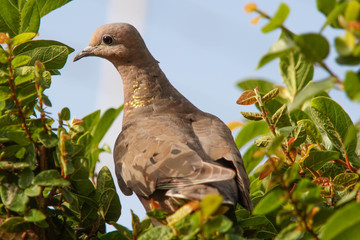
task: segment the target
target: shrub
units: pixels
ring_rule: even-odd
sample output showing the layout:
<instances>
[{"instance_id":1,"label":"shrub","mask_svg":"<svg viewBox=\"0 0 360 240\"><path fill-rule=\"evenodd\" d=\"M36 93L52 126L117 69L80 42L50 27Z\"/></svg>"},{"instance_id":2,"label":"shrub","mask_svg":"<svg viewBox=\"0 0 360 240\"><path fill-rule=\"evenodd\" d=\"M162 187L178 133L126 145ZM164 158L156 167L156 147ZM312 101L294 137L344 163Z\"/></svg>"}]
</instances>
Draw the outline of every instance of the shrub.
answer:
<instances>
[{"instance_id":1,"label":"shrub","mask_svg":"<svg viewBox=\"0 0 360 240\"><path fill-rule=\"evenodd\" d=\"M101 153L109 150L108 146L99 147L99 142L123 108L109 109L103 114L97 111L79 119L71 118L70 110L65 106L55 119L46 111L51 105L50 97L46 95L53 75L58 75L73 49L65 44L51 40L33 40L37 35L41 17L69 2L68 0L19 1L1 1L0 32L0 184L0 238L5 239L237 239L251 238L262 239L356 239L360 232L359 153L359 123L355 124L341 106L327 94L331 88L343 89L351 101L360 102L360 75L352 69L360 64L360 1L317 0L317 9L326 16L319 33L296 34L283 25L290 11L287 5L282 3L272 18L252 3L245 6L245 11L257 14L254 23L261 17L269 20L262 30L265 34L276 29L281 29L279 38L259 61L258 69L277 58L284 84L280 86L262 79L246 79L237 84L243 91L237 102L241 105L255 105L259 112L241 112L248 122L228 124L231 129L242 127L235 137L238 148L245 148L243 156L245 167L250 176L251 184L250 194L255 207L252 214L239 206L236 211L237 225L218 212L222 200L220 196L208 196L200 202L191 201L170 216L158 209L154 203L148 215L165 224L153 227L149 218L141 220L132 212L132 231L116 223L121 213L121 206L111 174L105 166L97 174L93 171ZM337 53L336 63L349 69L343 77L339 76L325 64L330 50L329 40L322 35L322 29L331 27L339 30L333 42ZM313 75L317 67L329 73L326 79L314 80ZM117 231L105 232L105 223L112 224Z\"/></svg>"}]
</instances>

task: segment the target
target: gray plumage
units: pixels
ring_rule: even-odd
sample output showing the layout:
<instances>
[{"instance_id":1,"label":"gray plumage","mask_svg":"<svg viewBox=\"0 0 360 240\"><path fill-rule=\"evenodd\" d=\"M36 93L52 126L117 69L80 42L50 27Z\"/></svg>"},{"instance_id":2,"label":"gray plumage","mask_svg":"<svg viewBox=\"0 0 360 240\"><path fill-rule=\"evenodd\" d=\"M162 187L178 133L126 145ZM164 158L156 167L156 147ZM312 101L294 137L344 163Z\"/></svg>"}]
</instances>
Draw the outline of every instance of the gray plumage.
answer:
<instances>
[{"instance_id":1,"label":"gray plumage","mask_svg":"<svg viewBox=\"0 0 360 240\"><path fill-rule=\"evenodd\" d=\"M150 210L149 202L151 198L158 202L161 208L168 212L173 212L179 207L180 203L189 200L200 200L208 194L221 194L224 199L223 203L232 207L232 212L238 202L248 210L252 210L252 205L249 195L249 180L243 165L242 159L229 129L221 120L214 116L198 109L176 90L170 83L149 51L137 30L131 25L124 23L115 23L102 26L95 31L88 47L75 56L74 61L86 56L97 56L109 60L116 68L122 77L124 88L124 114L122 131L116 141L114 151L114 159L116 174L120 188L125 195L130 195L134 192L140 199L146 210Z\"/></svg>"}]
</instances>

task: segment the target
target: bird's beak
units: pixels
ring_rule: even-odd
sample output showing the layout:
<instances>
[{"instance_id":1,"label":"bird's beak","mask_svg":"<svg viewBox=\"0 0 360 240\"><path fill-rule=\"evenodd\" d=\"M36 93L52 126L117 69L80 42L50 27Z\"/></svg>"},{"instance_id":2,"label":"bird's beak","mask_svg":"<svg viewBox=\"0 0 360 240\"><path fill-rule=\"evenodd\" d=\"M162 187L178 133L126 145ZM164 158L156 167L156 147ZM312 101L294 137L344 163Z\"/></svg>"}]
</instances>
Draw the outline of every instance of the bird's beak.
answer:
<instances>
[{"instance_id":1,"label":"bird's beak","mask_svg":"<svg viewBox=\"0 0 360 240\"><path fill-rule=\"evenodd\" d=\"M94 55L92 54L93 50L97 47L92 46L88 46L76 55L73 60L74 62L84 57L90 56Z\"/></svg>"}]
</instances>

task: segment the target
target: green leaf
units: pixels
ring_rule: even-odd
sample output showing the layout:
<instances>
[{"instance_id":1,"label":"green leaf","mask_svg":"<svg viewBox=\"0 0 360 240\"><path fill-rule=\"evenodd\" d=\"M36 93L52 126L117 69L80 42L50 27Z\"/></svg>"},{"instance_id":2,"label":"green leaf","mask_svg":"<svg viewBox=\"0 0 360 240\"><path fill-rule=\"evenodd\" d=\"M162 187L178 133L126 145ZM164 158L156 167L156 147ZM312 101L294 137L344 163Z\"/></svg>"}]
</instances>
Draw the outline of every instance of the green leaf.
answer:
<instances>
[{"instance_id":1,"label":"green leaf","mask_svg":"<svg viewBox=\"0 0 360 240\"><path fill-rule=\"evenodd\" d=\"M247 173L249 173L260 163L263 158L265 154L265 152L264 152L261 154L257 154L255 158L254 154L260 150L256 145L251 145L253 146L249 147L243 156L243 160L245 168Z\"/></svg>"},{"instance_id":2,"label":"green leaf","mask_svg":"<svg viewBox=\"0 0 360 240\"><path fill-rule=\"evenodd\" d=\"M321 12L327 16L334 8L336 3L336 0L317 0L317 9Z\"/></svg>"},{"instance_id":3,"label":"green leaf","mask_svg":"<svg viewBox=\"0 0 360 240\"><path fill-rule=\"evenodd\" d=\"M34 185L30 187L25 189L25 195L29 196L30 197L35 197L40 195L41 191L41 187L37 185Z\"/></svg>"},{"instance_id":4,"label":"green leaf","mask_svg":"<svg viewBox=\"0 0 360 240\"><path fill-rule=\"evenodd\" d=\"M303 88L296 96L294 100L289 106L289 112L293 111L295 109L300 106L306 101L311 99L316 96L325 91L326 92L335 86L335 83L334 78L331 77L324 80L315 82L312 81Z\"/></svg>"},{"instance_id":5,"label":"green leaf","mask_svg":"<svg viewBox=\"0 0 360 240\"><path fill-rule=\"evenodd\" d=\"M327 57L327 56L329 52L329 45L326 39L326 38L319 34L312 33L308 33L310 34L296 35L295 34L294 41L296 44L300 49L302 54L310 61L315 62L320 62Z\"/></svg>"},{"instance_id":6,"label":"green leaf","mask_svg":"<svg viewBox=\"0 0 360 240\"><path fill-rule=\"evenodd\" d=\"M360 187L360 184L359 183L357 184L352 188L351 192L350 192L343 196L340 200L336 202L336 206L339 206L349 203L354 200L359 191Z\"/></svg>"},{"instance_id":7,"label":"green leaf","mask_svg":"<svg viewBox=\"0 0 360 240\"><path fill-rule=\"evenodd\" d=\"M140 220L138 216L132 211L134 210L130 210L131 212L132 219L132 223L133 235L136 236L138 235L140 226Z\"/></svg>"},{"instance_id":8,"label":"green leaf","mask_svg":"<svg viewBox=\"0 0 360 240\"><path fill-rule=\"evenodd\" d=\"M273 89L268 92L262 97L262 101L265 103L266 102L268 102L274 99L279 93L279 88L275 88Z\"/></svg>"},{"instance_id":9,"label":"green leaf","mask_svg":"<svg viewBox=\"0 0 360 240\"><path fill-rule=\"evenodd\" d=\"M295 49L295 46L293 41L287 38L281 38L275 42L271 47L267 54L264 55L259 62L257 69L258 69L275 59L284 55Z\"/></svg>"},{"instance_id":10,"label":"green leaf","mask_svg":"<svg viewBox=\"0 0 360 240\"><path fill-rule=\"evenodd\" d=\"M153 226L150 218L146 218L144 219L140 222L138 234L140 235L153 228Z\"/></svg>"},{"instance_id":11,"label":"green leaf","mask_svg":"<svg viewBox=\"0 0 360 240\"><path fill-rule=\"evenodd\" d=\"M44 64L46 69L50 70L53 69L60 69L65 65L69 51L68 53L68 48L64 46L60 46L54 45L52 46L35 48L34 50L29 50L24 52L19 56L23 56L25 55L29 56L31 60L30 59L29 65L34 65L37 60L38 60Z\"/></svg>"},{"instance_id":12,"label":"green leaf","mask_svg":"<svg viewBox=\"0 0 360 240\"><path fill-rule=\"evenodd\" d=\"M11 140L22 146L25 146L30 144L30 142L26 135L25 131L21 130L7 130L4 135L7 137Z\"/></svg>"},{"instance_id":13,"label":"green leaf","mask_svg":"<svg viewBox=\"0 0 360 240\"><path fill-rule=\"evenodd\" d=\"M125 227L121 225L116 223L117 222L109 222L109 224L113 225L119 233L120 233L126 238L124 239L130 240L134 239L133 238L131 231Z\"/></svg>"},{"instance_id":14,"label":"green leaf","mask_svg":"<svg viewBox=\"0 0 360 240\"><path fill-rule=\"evenodd\" d=\"M30 186L32 181L34 177L34 175L33 171L29 168L25 168L19 175L18 184L19 187L23 189L24 189ZM28 165L27 162L26 164Z\"/></svg>"},{"instance_id":15,"label":"green leaf","mask_svg":"<svg viewBox=\"0 0 360 240\"><path fill-rule=\"evenodd\" d=\"M259 226L264 225L272 225L272 223L264 216L253 216L248 218L239 220L238 225L243 228Z\"/></svg>"},{"instance_id":16,"label":"green leaf","mask_svg":"<svg viewBox=\"0 0 360 240\"><path fill-rule=\"evenodd\" d=\"M21 17L21 21L20 26L19 33L30 32L32 32L37 33L39 28L40 22L40 17L36 0L28 0L24 5L20 15Z\"/></svg>"},{"instance_id":17,"label":"green leaf","mask_svg":"<svg viewBox=\"0 0 360 240\"><path fill-rule=\"evenodd\" d=\"M37 32L39 27L40 18L48 13L53 10L61 6L70 1L71 0L30 0L26 1L22 0L18 1L10 0L5 0L0 2L0 9L5 9L0 16L0 32L8 32L12 38L13 37L18 34L24 32Z\"/></svg>"},{"instance_id":18,"label":"green leaf","mask_svg":"<svg viewBox=\"0 0 360 240\"><path fill-rule=\"evenodd\" d=\"M247 80L243 80L237 83L237 86L244 90L253 90L257 87L259 92L262 94L264 94L274 89L274 84L268 81L260 79L245 79Z\"/></svg>"},{"instance_id":19,"label":"green leaf","mask_svg":"<svg viewBox=\"0 0 360 240\"><path fill-rule=\"evenodd\" d=\"M34 84L29 84L19 89L19 91L17 95L18 99L21 100L27 99L36 96L37 92L36 88Z\"/></svg>"},{"instance_id":20,"label":"green leaf","mask_svg":"<svg viewBox=\"0 0 360 240\"><path fill-rule=\"evenodd\" d=\"M304 119L297 122L298 126L302 126L305 128L307 137L308 137L311 142L314 143L321 144L323 140L322 141L322 136L320 132L312 120L306 119Z\"/></svg>"},{"instance_id":21,"label":"green leaf","mask_svg":"<svg viewBox=\"0 0 360 240\"><path fill-rule=\"evenodd\" d=\"M13 4L13 2L11 1L0 1L0 9L2 9L0 16L0 32L9 33L11 37L13 37L19 33L20 23L20 17L21 9L18 8L18 4Z\"/></svg>"},{"instance_id":22,"label":"green leaf","mask_svg":"<svg viewBox=\"0 0 360 240\"><path fill-rule=\"evenodd\" d=\"M116 109L112 108L108 109L101 117L99 121L93 130L93 137L92 144L95 146L97 146L100 142L104 136L105 134L111 126L114 121L118 116L123 109L123 105Z\"/></svg>"},{"instance_id":23,"label":"green leaf","mask_svg":"<svg viewBox=\"0 0 360 240\"><path fill-rule=\"evenodd\" d=\"M360 102L360 79L359 75L352 71L348 71L346 74L344 84L344 88L347 95L351 100Z\"/></svg>"},{"instance_id":24,"label":"green leaf","mask_svg":"<svg viewBox=\"0 0 360 240\"><path fill-rule=\"evenodd\" d=\"M109 189L115 190L115 187L111 173L107 166L103 166L105 167L102 167L98 174L97 179L97 190L101 193Z\"/></svg>"},{"instance_id":25,"label":"green leaf","mask_svg":"<svg viewBox=\"0 0 360 240\"><path fill-rule=\"evenodd\" d=\"M53 47L66 47L68 51L69 54L73 52L75 50L74 49L60 42L52 40L34 40L32 41L26 42L22 44L17 46L14 50L14 55L18 55L22 54L29 55L33 55L30 53L32 53L38 49L44 48L48 48L50 49Z\"/></svg>"},{"instance_id":26,"label":"green leaf","mask_svg":"<svg viewBox=\"0 0 360 240\"><path fill-rule=\"evenodd\" d=\"M357 142L356 136L354 134L353 139L347 140L350 143L345 147L344 142L347 137L348 129L354 127L353 123L348 115L338 103L329 98L323 97L317 97L312 100L311 108L311 112L317 125L324 130L331 141L336 148L343 153L347 153L349 154L354 152L356 148Z\"/></svg>"},{"instance_id":27,"label":"green leaf","mask_svg":"<svg viewBox=\"0 0 360 240\"><path fill-rule=\"evenodd\" d=\"M276 136L271 140L269 145L268 148L268 153L271 154L275 154L280 148L282 144L285 137L284 135L278 135Z\"/></svg>"},{"instance_id":28,"label":"green leaf","mask_svg":"<svg viewBox=\"0 0 360 240\"><path fill-rule=\"evenodd\" d=\"M288 105L284 104L272 115L272 122L275 127L279 128L288 126L292 126L291 125L287 110L287 106Z\"/></svg>"},{"instance_id":29,"label":"green leaf","mask_svg":"<svg viewBox=\"0 0 360 240\"><path fill-rule=\"evenodd\" d=\"M26 32L15 36L12 40L12 46L16 46L26 42L29 41L35 37L37 33L31 32Z\"/></svg>"},{"instance_id":30,"label":"green leaf","mask_svg":"<svg viewBox=\"0 0 360 240\"><path fill-rule=\"evenodd\" d=\"M267 231L266 231L260 230L262 231L258 231L256 237L260 239L273 239L275 238L277 234L273 232Z\"/></svg>"},{"instance_id":31,"label":"green leaf","mask_svg":"<svg viewBox=\"0 0 360 240\"><path fill-rule=\"evenodd\" d=\"M0 101L6 100L10 98L12 94L12 93L11 89L7 86L0 86Z\"/></svg>"},{"instance_id":32,"label":"green leaf","mask_svg":"<svg viewBox=\"0 0 360 240\"><path fill-rule=\"evenodd\" d=\"M240 149L242 147L251 140L258 136L266 134L270 132L270 131L266 122L262 121L252 121L254 122L249 122L244 126L243 126L241 130L236 137L235 141L237 146Z\"/></svg>"},{"instance_id":33,"label":"green leaf","mask_svg":"<svg viewBox=\"0 0 360 240\"><path fill-rule=\"evenodd\" d=\"M161 225L151 229L143 234L137 239L139 240L169 240L173 238L173 233L170 227L163 225Z\"/></svg>"},{"instance_id":34,"label":"green leaf","mask_svg":"<svg viewBox=\"0 0 360 240\"><path fill-rule=\"evenodd\" d=\"M34 75L33 73L29 73L29 74L22 76L20 75L16 77L14 81L16 86L20 85L20 84L28 82L34 79Z\"/></svg>"},{"instance_id":35,"label":"green leaf","mask_svg":"<svg viewBox=\"0 0 360 240\"><path fill-rule=\"evenodd\" d=\"M285 201L286 200L286 196L284 192L281 188L275 188L266 194L259 202L255 207L253 211L253 215L264 215L269 213L275 210L281 206Z\"/></svg>"},{"instance_id":36,"label":"green leaf","mask_svg":"<svg viewBox=\"0 0 360 240\"><path fill-rule=\"evenodd\" d=\"M294 181L297 179L301 178L300 177L299 173L300 165L298 162L294 162L292 166L291 166L286 170L284 175L284 179L288 185L288 186Z\"/></svg>"},{"instance_id":37,"label":"green leaf","mask_svg":"<svg viewBox=\"0 0 360 240\"><path fill-rule=\"evenodd\" d=\"M290 11L289 7L284 3L281 3L276 13L271 19L268 24L263 27L262 30L263 33L267 33L272 31L279 27L281 27L283 23L286 19Z\"/></svg>"},{"instance_id":38,"label":"green leaf","mask_svg":"<svg viewBox=\"0 0 360 240\"><path fill-rule=\"evenodd\" d=\"M347 7L346 7L344 15L346 22L357 21L359 16L360 10L360 3L356 1L349 1Z\"/></svg>"},{"instance_id":39,"label":"green leaf","mask_svg":"<svg viewBox=\"0 0 360 240\"><path fill-rule=\"evenodd\" d=\"M3 64L7 64L9 60L9 53L2 48L0 48L0 63ZM5 80L7 80L7 79L9 75L8 76L8 71L6 72L2 70L0 70L0 81L1 79L0 83L1 83Z\"/></svg>"},{"instance_id":40,"label":"green leaf","mask_svg":"<svg viewBox=\"0 0 360 240\"><path fill-rule=\"evenodd\" d=\"M63 108L59 114L59 118L66 121L70 120L70 116L71 116L69 108L65 107L66 108Z\"/></svg>"},{"instance_id":41,"label":"green leaf","mask_svg":"<svg viewBox=\"0 0 360 240\"><path fill-rule=\"evenodd\" d=\"M121 214L121 207L119 198L117 194L116 195L116 190L112 176L110 171L105 165L100 171L98 174L97 181L97 191L99 191L100 195L100 207L103 213L105 221L108 222L112 221L116 222L117 221Z\"/></svg>"},{"instance_id":42,"label":"green leaf","mask_svg":"<svg viewBox=\"0 0 360 240\"><path fill-rule=\"evenodd\" d=\"M342 173L338 175L333 179L333 184L334 186L337 191L342 191L356 183L359 177L356 173Z\"/></svg>"},{"instance_id":43,"label":"green leaf","mask_svg":"<svg viewBox=\"0 0 360 240\"><path fill-rule=\"evenodd\" d=\"M16 152L15 157L19 159L22 159L24 156L26 152L26 148L22 147L19 149L20 150Z\"/></svg>"},{"instance_id":44,"label":"green leaf","mask_svg":"<svg viewBox=\"0 0 360 240\"><path fill-rule=\"evenodd\" d=\"M40 211L36 209L31 209L25 214L24 219L25 221L30 222L38 222L42 221L46 219L46 216Z\"/></svg>"},{"instance_id":45,"label":"green leaf","mask_svg":"<svg viewBox=\"0 0 360 240\"><path fill-rule=\"evenodd\" d=\"M287 87L289 92L292 97L296 96L298 92L304 88L312 79L314 70L313 65L309 63L305 60L303 55L299 53L294 51L290 51L289 53L284 55L280 57L280 70L283 80Z\"/></svg>"},{"instance_id":46,"label":"green leaf","mask_svg":"<svg viewBox=\"0 0 360 240\"><path fill-rule=\"evenodd\" d=\"M72 0L37 0L37 4L39 9L40 15L42 17L49 13L50 12L62 6L71 1Z\"/></svg>"},{"instance_id":47,"label":"green leaf","mask_svg":"<svg viewBox=\"0 0 360 240\"><path fill-rule=\"evenodd\" d=\"M255 142L254 142L257 147L266 147L273 141L274 137L273 135L264 135L255 140Z\"/></svg>"},{"instance_id":48,"label":"green leaf","mask_svg":"<svg viewBox=\"0 0 360 240\"><path fill-rule=\"evenodd\" d=\"M206 222L204 226L204 232L207 237L206 239L213 239L214 236L227 232L231 227L233 224L231 220L222 215L220 215L213 218L212 218L207 221Z\"/></svg>"},{"instance_id":49,"label":"green leaf","mask_svg":"<svg viewBox=\"0 0 360 240\"><path fill-rule=\"evenodd\" d=\"M336 58L336 62L341 65L347 65L354 66L359 64L360 62L360 58L357 56L339 56Z\"/></svg>"},{"instance_id":50,"label":"green leaf","mask_svg":"<svg viewBox=\"0 0 360 240\"><path fill-rule=\"evenodd\" d=\"M118 231L111 231L113 232L108 232L100 237L100 240L132 240L132 238L128 238L122 234Z\"/></svg>"},{"instance_id":51,"label":"green leaf","mask_svg":"<svg viewBox=\"0 0 360 240\"><path fill-rule=\"evenodd\" d=\"M73 186L76 190L77 193L82 195L84 196L88 196L92 194L95 190L93 183L88 178L78 179L72 180L71 182ZM96 205L96 202L95 203Z\"/></svg>"},{"instance_id":52,"label":"green leaf","mask_svg":"<svg viewBox=\"0 0 360 240\"><path fill-rule=\"evenodd\" d=\"M307 136L305 127L302 125L298 125L300 124L296 125L294 129L291 134L292 137L294 137L294 141L292 145L292 146L296 147L301 145L301 144L305 142Z\"/></svg>"},{"instance_id":53,"label":"green leaf","mask_svg":"<svg viewBox=\"0 0 360 240\"><path fill-rule=\"evenodd\" d=\"M337 22L338 17L343 13L348 3L348 1L344 1L346 2L343 2L334 7L327 15L327 19L323 26L322 25L321 31L323 31L327 25L335 23L336 20ZM330 2L333 1L335 0L330 0ZM322 0L325 1L327 0Z\"/></svg>"},{"instance_id":54,"label":"green leaf","mask_svg":"<svg viewBox=\"0 0 360 240\"><path fill-rule=\"evenodd\" d=\"M263 120L263 116L262 113L250 112L240 112L243 116L245 118L249 120L258 121Z\"/></svg>"},{"instance_id":55,"label":"green leaf","mask_svg":"<svg viewBox=\"0 0 360 240\"><path fill-rule=\"evenodd\" d=\"M35 148L34 144L31 144L25 148L28 150L26 150L26 154L24 158L24 161L28 163L30 168L30 169L34 170L36 167L36 159Z\"/></svg>"},{"instance_id":56,"label":"green leaf","mask_svg":"<svg viewBox=\"0 0 360 240\"><path fill-rule=\"evenodd\" d=\"M83 118L82 119L83 122L82 125L86 131L88 131L92 132L94 128L98 123L100 118L101 111L99 110L96 111L88 115Z\"/></svg>"},{"instance_id":57,"label":"green leaf","mask_svg":"<svg viewBox=\"0 0 360 240\"><path fill-rule=\"evenodd\" d=\"M121 207L119 198L115 190L111 189L108 189L101 193L101 194L99 202L100 204L100 210L106 222L115 221L117 221L121 214Z\"/></svg>"},{"instance_id":58,"label":"green leaf","mask_svg":"<svg viewBox=\"0 0 360 240\"><path fill-rule=\"evenodd\" d=\"M29 199L25 194L23 190L19 188L16 184L12 183L11 184L7 183L3 183L0 187L0 191L2 203L9 209L13 211L17 212L21 214L25 212Z\"/></svg>"},{"instance_id":59,"label":"green leaf","mask_svg":"<svg viewBox=\"0 0 360 240\"><path fill-rule=\"evenodd\" d=\"M304 204L305 206L309 204L316 204L322 202L322 199L320 194L321 192L321 187L314 184L311 180L306 178L302 178L298 184L296 186L294 191L293 192L293 198L298 201L299 204Z\"/></svg>"},{"instance_id":60,"label":"green leaf","mask_svg":"<svg viewBox=\"0 0 360 240\"><path fill-rule=\"evenodd\" d=\"M50 131L49 133L42 131L39 134L39 141L47 148L51 148L57 146L58 142L58 138L56 134Z\"/></svg>"},{"instance_id":61,"label":"green leaf","mask_svg":"<svg viewBox=\"0 0 360 240\"><path fill-rule=\"evenodd\" d=\"M36 175L32 182L34 185L45 186L69 186L70 184L68 181L61 177L58 171L56 170L45 170Z\"/></svg>"},{"instance_id":62,"label":"green leaf","mask_svg":"<svg viewBox=\"0 0 360 240\"><path fill-rule=\"evenodd\" d=\"M281 230L279 234L277 235L275 239L278 240L293 240L302 239L303 233L299 228L299 224L297 223L292 223L290 224Z\"/></svg>"},{"instance_id":63,"label":"green leaf","mask_svg":"<svg viewBox=\"0 0 360 240\"><path fill-rule=\"evenodd\" d=\"M348 204L342 208L337 210L327 221L322 232L321 237L323 239L331 240L334 239L342 239L353 240L357 239L360 234L360 227L359 229L360 221L360 203L356 202L351 202L353 203Z\"/></svg>"},{"instance_id":64,"label":"green leaf","mask_svg":"<svg viewBox=\"0 0 360 240\"><path fill-rule=\"evenodd\" d=\"M0 227L0 231L5 232L11 233L18 232L23 232L30 228L30 225L26 222L25 222L23 217L12 217L8 218L2 223Z\"/></svg>"},{"instance_id":65,"label":"green leaf","mask_svg":"<svg viewBox=\"0 0 360 240\"><path fill-rule=\"evenodd\" d=\"M309 156L304 160L303 164L307 167L311 168L312 170L317 171L321 168L328 162L332 160L338 159L340 157L340 153L337 151L324 151L312 150L311 152L310 150Z\"/></svg>"},{"instance_id":66,"label":"green leaf","mask_svg":"<svg viewBox=\"0 0 360 240\"><path fill-rule=\"evenodd\" d=\"M223 199L222 196L218 195L208 195L204 197L200 203L201 213L202 213L202 217L207 218L209 217L216 212L221 205Z\"/></svg>"},{"instance_id":67,"label":"green leaf","mask_svg":"<svg viewBox=\"0 0 360 240\"><path fill-rule=\"evenodd\" d=\"M0 161L0 169L5 170L21 170L25 168L29 167L29 164L25 162L16 162L4 161Z\"/></svg>"},{"instance_id":68,"label":"green leaf","mask_svg":"<svg viewBox=\"0 0 360 240\"><path fill-rule=\"evenodd\" d=\"M339 55L344 57L351 56L352 53L354 49L354 45L348 41L346 36L339 36L335 38L335 46L336 50L339 54Z\"/></svg>"},{"instance_id":69,"label":"green leaf","mask_svg":"<svg viewBox=\"0 0 360 240\"><path fill-rule=\"evenodd\" d=\"M31 59L29 56L21 55L17 56L11 61L11 63L12 67L15 68L22 66L27 64Z\"/></svg>"}]
</instances>

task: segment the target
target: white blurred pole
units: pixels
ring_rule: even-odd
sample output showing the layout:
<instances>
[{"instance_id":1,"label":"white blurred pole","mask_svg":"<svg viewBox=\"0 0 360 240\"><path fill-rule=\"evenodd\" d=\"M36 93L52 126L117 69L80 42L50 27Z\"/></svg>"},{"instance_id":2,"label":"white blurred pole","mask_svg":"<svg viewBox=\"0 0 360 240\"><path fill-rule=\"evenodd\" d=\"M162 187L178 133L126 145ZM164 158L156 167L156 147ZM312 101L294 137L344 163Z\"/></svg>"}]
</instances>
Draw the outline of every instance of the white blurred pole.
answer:
<instances>
[{"instance_id":1,"label":"white blurred pole","mask_svg":"<svg viewBox=\"0 0 360 240\"><path fill-rule=\"evenodd\" d=\"M112 107L115 108L119 107L123 102L123 88L122 81L119 74L111 63L104 60L101 66L101 77L98 84L97 103L97 108L101 109L102 113L107 109ZM107 16L107 23L120 22L126 22L132 24L138 29L140 33L144 33L145 22L147 7L147 0L109 0ZM140 202L135 195L128 197L123 195L118 187L117 181L115 173L112 154L105 153L100 155L101 162L97 166L96 170L97 172L105 165L109 167L115 182L122 206L122 213L118 223L131 228L131 219L130 208L141 218L145 217L145 212ZM121 130L122 114L114 123L102 142L109 144L112 150L116 139Z\"/></svg>"}]
</instances>

